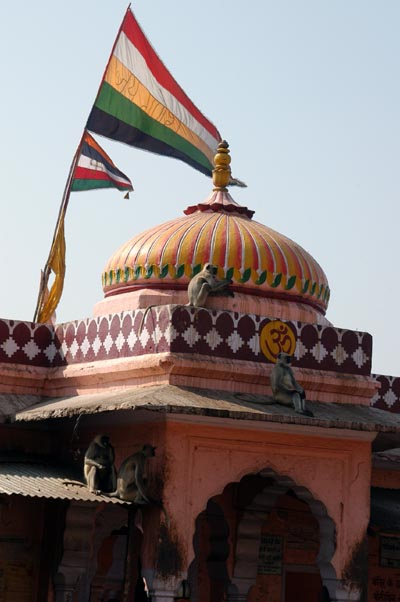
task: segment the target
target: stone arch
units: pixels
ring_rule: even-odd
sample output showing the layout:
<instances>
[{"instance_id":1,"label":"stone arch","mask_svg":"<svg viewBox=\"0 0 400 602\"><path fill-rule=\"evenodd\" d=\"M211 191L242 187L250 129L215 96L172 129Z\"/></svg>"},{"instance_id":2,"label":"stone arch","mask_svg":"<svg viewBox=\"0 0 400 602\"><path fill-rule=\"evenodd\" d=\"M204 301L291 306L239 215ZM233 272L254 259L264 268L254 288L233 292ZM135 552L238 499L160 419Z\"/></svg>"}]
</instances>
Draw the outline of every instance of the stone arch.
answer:
<instances>
[{"instance_id":1,"label":"stone arch","mask_svg":"<svg viewBox=\"0 0 400 602\"><path fill-rule=\"evenodd\" d=\"M316 562L320 572L325 592L329 592L330 602L342 602L352 600L359 600L359 592L354 590L349 591L341 581L337 579L336 572L331 561L336 547L336 524L329 515L325 504L316 498L308 488L297 484L293 478L269 467L253 472L242 473L240 478L233 482L226 485L221 493L225 492L228 487L241 482L244 477L252 475L260 477L268 483L253 499L248 505L238 525L235 553L235 564L230 584L228 590L228 601L245 602L249 590L255 583L262 522L265 515L273 509L279 497L291 490L297 498L307 503L311 513L318 522L320 533L320 547Z\"/></svg>"},{"instance_id":2,"label":"stone arch","mask_svg":"<svg viewBox=\"0 0 400 602\"><path fill-rule=\"evenodd\" d=\"M269 480L269 484L259 493L255 497L246 509L241 520L238 524L234 571L232 576L229 600L244 600L251 587L255 583L261 530L265 514L272 511L279 497L291 490L301 500L307 503L312 514L318 522L320 530L320 549L316 562L319 568L324 585L330 590L329 585L336 584L336 575L331 560L335 550L336 530L334 521L330 518L323 503L316 499L307 488L297 485L290 477L276 473L273 469L269 468L259 472L260 476Z\"/></svg>"}]
</instances>

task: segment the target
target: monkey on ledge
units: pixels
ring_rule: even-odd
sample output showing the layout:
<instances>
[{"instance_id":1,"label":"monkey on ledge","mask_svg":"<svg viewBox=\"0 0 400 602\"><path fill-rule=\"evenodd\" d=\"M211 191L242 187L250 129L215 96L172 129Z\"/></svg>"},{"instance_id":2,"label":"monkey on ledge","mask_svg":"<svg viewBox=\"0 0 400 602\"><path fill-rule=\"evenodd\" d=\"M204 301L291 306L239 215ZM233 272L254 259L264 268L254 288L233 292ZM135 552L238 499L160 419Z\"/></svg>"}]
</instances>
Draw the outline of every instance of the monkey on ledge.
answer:
<instances>
[{"instance_id":1,"label":"monkey on ledge","mask_svg":"<svg viewBox=\"0 0 400 602\"><path fill-rule=\"evenodd\" d=\"M313 413L306 409L305 398L305 390L297 383L290 365L292 359L290 355L284 352L278 354L276 363L271 373L271 386L273 394L273 398L276 402L286 406L293 407L296 412L303 415L313 417Z\"/></svg>"},{"instance_id":2,"label":"monkey on ledge","mask_svg":"<svg viewBox=\"0 0 400 602\"><path fill-rule=\"evenodd\" d=\"M206 301L209 295L225 295L233 296L233 292L228 288L232 281L227 279L219 280L216 276L218 268L210 263L206 263L201 271L190 280L188 287L189 305L193 307L204 307Z\"/></svg>"}]
</instances>

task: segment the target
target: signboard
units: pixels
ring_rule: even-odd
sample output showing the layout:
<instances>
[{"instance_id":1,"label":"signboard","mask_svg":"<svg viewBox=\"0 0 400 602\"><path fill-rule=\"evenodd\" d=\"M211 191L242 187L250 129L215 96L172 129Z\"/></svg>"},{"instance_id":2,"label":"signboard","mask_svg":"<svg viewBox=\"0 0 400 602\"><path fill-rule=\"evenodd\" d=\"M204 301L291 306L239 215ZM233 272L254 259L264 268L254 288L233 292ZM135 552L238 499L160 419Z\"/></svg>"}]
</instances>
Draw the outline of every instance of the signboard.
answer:
<instances>
[{"instance_id":1,"label":"signboard","mask_svg":"<svg viewBox=\"0 0 400 602\"><path fill-rule=\"evenodd\" d=\"M383 567L400 568L400 538L396 537L380 536L380 565Z\"/></svg>"},{"instance_id":2,"label":"signboard","mask_svg":"<svg viewBox=\"0 0 400 602\"><path fill-rule=\"evenodd\" d=\"M265 324L260 333L260 348L264 356L270 361L274 363L276 362L280 352L284 352L293 355L296 347L296 338L292 329L288 324L278 320L274 320Z\"/></svg>"},{"instance_id":3,"label":"signboard","mask_svg":"<svg viewBox=\"0 0 400 602\"><path fill-rule=\"evenodd\" d=\"M283 537L272 535L261 535L259 551L258 566L258 574L263 575L282 575L283 544Z\"/></svg>"}]
</instances>

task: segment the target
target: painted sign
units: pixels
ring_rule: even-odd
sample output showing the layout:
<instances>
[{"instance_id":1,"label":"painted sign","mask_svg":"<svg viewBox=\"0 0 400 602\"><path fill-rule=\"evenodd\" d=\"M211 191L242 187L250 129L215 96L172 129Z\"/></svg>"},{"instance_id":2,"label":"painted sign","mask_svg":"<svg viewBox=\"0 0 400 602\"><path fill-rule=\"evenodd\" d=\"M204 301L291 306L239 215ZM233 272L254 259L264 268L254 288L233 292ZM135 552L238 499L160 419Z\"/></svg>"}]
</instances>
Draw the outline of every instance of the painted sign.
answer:
<instances>
[{"instance_id":1,"label":"painted sign","mask_svg":"<svg viewBox=\"0 0 400 602\"><path fill-rule=\"evenodd\" d=\"M395 537L380 536L380 565L383 567L400 568L400 538Z\"/></svg>"},{"instance_id":2,"label":"painted sign","mask_svg":"<svg viewBox=\"0 0 400 602\"><path fill-rule=\"evenodd\" d=\"M280 352L284 352L293 355L296 347L296 338L294 332L288 324L278 320L274 320L265 324L260 333L260 347L262 352L267 359L272 362L275 363Z\"/></svg>"},{"instance_id":3,"label":"painted sign","mask_svg":"<svg viewBox=\"0 0 400 602\"><path fill-rule=\"evenodd\" d=\"M283 537L272 535L261 535L259 551L258 566L258 574L263 575L282 575L283 544Z\"/></svg>"}]
</instances>

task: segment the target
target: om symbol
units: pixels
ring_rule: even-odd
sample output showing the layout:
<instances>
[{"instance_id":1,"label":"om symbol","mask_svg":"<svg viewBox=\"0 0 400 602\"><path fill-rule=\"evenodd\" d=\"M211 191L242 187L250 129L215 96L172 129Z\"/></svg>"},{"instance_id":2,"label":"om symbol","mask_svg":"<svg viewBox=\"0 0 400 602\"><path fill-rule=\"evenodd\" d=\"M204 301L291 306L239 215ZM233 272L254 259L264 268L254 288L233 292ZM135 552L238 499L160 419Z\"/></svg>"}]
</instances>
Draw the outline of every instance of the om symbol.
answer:
<instances>
[{"instance_id":1,"label":"om symbol","mask_svg":"<svg viewBox=\"0 0 400 602\"><path fill-rule=\"evenodd\" d=\"M265 357L272 362L275 363L280 352L284 352L293 355L296 345L296 340L294 332L289 325L279 320L275 320L266 324L262 329L260 335L260 344L261 350Z\"/></svg>"}]
</instances>

